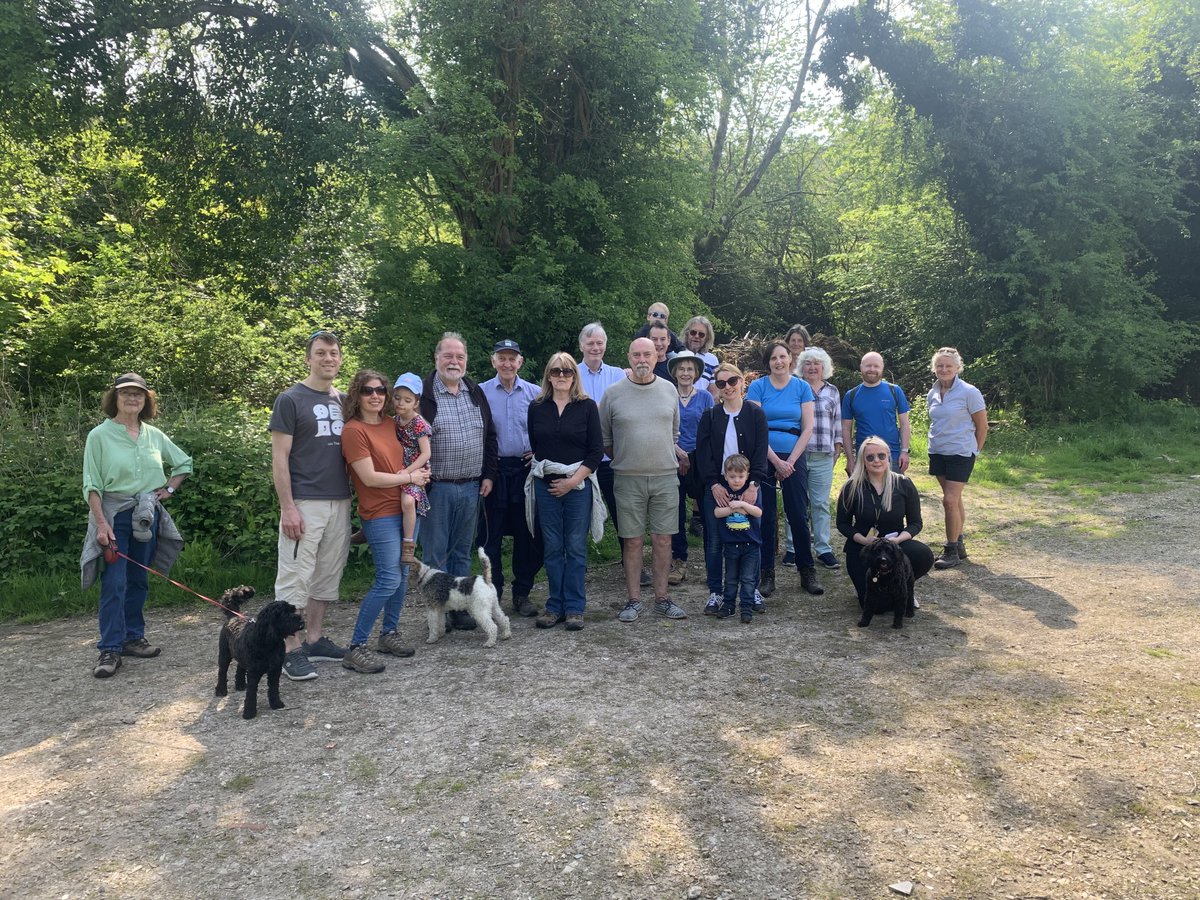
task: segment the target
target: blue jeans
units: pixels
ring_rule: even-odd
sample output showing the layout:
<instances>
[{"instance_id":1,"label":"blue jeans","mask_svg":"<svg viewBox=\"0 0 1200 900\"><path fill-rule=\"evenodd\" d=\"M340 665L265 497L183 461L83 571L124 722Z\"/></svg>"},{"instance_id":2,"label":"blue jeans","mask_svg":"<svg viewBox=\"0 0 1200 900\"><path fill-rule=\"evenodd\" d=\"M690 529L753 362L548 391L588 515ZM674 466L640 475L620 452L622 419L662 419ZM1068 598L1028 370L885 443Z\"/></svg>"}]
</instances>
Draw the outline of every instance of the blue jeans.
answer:
<instances>
[{"instance_id":1,"label":"blue jeans","mask_svg":"<svg viewBox=\"0 0 1200 900\"><path fill-rule=\"evenodd\" d=\"M96 647L101 651L120 651L124 643L144 638L145 632L144 607L148 593L148 572L122 558L113 564L105 566L100 579L99 624L100 639ZM156 536L147 542L134 541L132 535L132 509L116 514L112 524L118 550L143 565L150 565L156 553ZM156 516L152 531L157 535L158 521Z\"/></svg>"},{"instance_id":2,"label":"blue jeans","mask_svg":"<svg viewBox=\"0 0 1200 900\"><path fill-rule=\"evenodd\" d=\"M544 563L548 579L548 595L545 607L548 612L565 615L583 615L586 606L585 583L587 551L586 542L591 520L592 490L590 482L584 481L582 489L570 491L563 497L552 497L546 480L534 478L535 495L545 554Z\"/></svg>"},{"instance_id":3,"label":"blue jeans","mask_svg":"<svg viewBox=\"0 0 1200 900\"><path fill-rule=\"evenodd\" d=\"M478 518L480 481L473 480L463 484L455 484L448 482L432 482L427 487L430 509L423 527L424 535L421 542L423 553L422 559L425 564L455 576L469 576Z\"/></svg>"},{"instance_id":4,"label":"blue jeans","mask_svg":"<svg viewBox=\"0 0 1200 900\"><path fill-rule=\"evenodd\" d=\"M680 476L679 493L678 530L671 538L672 559L688 561L688 519L690 508L690 498L684 487L682 478Z\"/></svg>"},{"instance_id":5,"label":"blue jeans","mask_svg":"<svg viewBox=\"0 0 1200 900\"><path fill-rule=\"evenodd\" d=\"M808 451L805 456L808 469L808 504L813 548L817 556L832 552L830 541L830 497L833 481L834 453Z\"/></svg>"},{"instance_id":6,"label":"blue jeans","mask_svg":"<svg viewBox=\"0 0 1200 900\"><path fill-rule=\"evenodd\" d=\"M754 595L759 583L760 546L752 542L744 542L738 543L728 542L723 544L723 557L725 569L725 576L723 592L723 603L731 607L740 594L740 609L745 612L753 609Z\"/></svg>"},{"instance_id":7,"label":"blue jeans","mask_svg":"<svg viewBox=\"0 0 1200 900\"><path fill-rule=\"evenodd\" d=\"M720 524L715 516L716 502L711 493L711 489L706 488L701 503L704 527L704 549L707 589L710 594L721 594L723 590L723 547L719 529Z\"/></svg>"},{"instance_id":8,"label":"blue jeans","mask_svg":"<svg viewBox=\"0 0 1200 900\"><path fill-rule=\"evenodd\" d=\"M779 482L773 468L760 487L760 493L763 512L762 519L762 550L761 557L762 569L769 570L776 568L777 505L776 486L781 486L785 515L793 533L796 563L798 569L810 568L814 566L807 516L808 474L803 454L796 464L794 472L790 477Z\"/></svg>"},{"instance_id":9,"label":"blue jeans","mask_svg":"<svg viewBox=\"0 0 1200 900\"><path fill-rule=\"evenodd\" d=\"M362 530L372 553L375 569L375 580L362 601L351 641L352 646L366 644L381 609L384 613L381 633L396 632L406 594L409 567L399 565L403 532L403 515L397 515L362 520ZM417 516L414 538L419 534L422 517Z\"/></svg>"}]
</instances>

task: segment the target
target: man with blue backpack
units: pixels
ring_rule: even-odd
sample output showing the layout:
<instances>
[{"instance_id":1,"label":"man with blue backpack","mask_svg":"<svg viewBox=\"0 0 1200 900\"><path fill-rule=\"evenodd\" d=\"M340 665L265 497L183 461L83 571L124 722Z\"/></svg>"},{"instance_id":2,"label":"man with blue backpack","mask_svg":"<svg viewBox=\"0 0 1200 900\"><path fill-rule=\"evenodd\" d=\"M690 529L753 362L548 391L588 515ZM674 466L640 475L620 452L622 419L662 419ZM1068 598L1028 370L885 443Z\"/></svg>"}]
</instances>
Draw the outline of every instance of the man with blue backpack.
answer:
<instances>
[{"instance_id":1,"label":"man with blue backpack","mask_svg":"<svg viewBox=\"0 0 1200 900\"><path fill-rule=\"evenodd\" d=\"M842 420L843 444L846 454L846 470L848 475L853 471L858 446L868 437L875 435L886 441L891 451L893 469L904 474L909 466L910 441L909 404L902 389L883 378L884 359L878 352L867 352L860 362L861 384L850 389L842 398Z\"/></svg>"}]
</instances>

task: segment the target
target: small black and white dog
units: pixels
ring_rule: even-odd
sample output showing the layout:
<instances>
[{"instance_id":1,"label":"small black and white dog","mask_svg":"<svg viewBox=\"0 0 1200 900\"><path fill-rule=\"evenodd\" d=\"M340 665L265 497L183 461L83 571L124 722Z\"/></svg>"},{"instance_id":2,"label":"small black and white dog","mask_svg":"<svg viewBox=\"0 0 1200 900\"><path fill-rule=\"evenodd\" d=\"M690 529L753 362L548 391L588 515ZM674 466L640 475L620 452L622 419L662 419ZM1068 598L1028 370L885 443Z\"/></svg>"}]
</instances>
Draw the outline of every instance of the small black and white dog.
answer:
<instances>
[{"instance_id":1,"label":"small black and white dog","mask_svg":"<svg viewBox=\"0 0 1200 900\"><path fill-rule=\"evenodd\" d=\"M483 629L487 636L483 646L487 648L495 647L498 635L507 641L511 636L511 623L500 606L496 589L492 583L490 562L484 550L479 547L478 552L483 572L482 576L454 576L417 562L417 577L425 604L429 633L427 644L436 643L445 633L445 613L452 611L464 611L470 614Z\"/></svg>"},{"instance_id":2,"label":"small black and white dog","mask_svg":"<svg viewBox=\"0 0 1200 900\"><path fill-rule=\"evenodd\" d=\"M226 591L220 598L227 620L220 633L218 673L214 696L222 697L228 695L227 674L231 662L236 662L235 689L246 691L242 717L248 720L257 715L257 689L264 674L267 678L269 707L277 710L285 706L279 692L281 671L285 660L285 639L304 628L304 620L294 605L281 601L274 601L263 607L256 616L248 619L234 615L255 592L253 588L244 585Z\"/></svg>"},{"instance_id":3,"label":"small black and white dog","mask_svg":"<svg viewBox=\"0 0 1200 900\"><path fill-rule=\"evenodd\" d=\"M893 613L893 629L902 629L904 617L912 617L915 612L914 575L911 563L898 544L884 538L877 538L873 543L864 547L861 555L867 567L866 595L858 627L868 627L874 614Z\"/></svg>"}]
</instances>

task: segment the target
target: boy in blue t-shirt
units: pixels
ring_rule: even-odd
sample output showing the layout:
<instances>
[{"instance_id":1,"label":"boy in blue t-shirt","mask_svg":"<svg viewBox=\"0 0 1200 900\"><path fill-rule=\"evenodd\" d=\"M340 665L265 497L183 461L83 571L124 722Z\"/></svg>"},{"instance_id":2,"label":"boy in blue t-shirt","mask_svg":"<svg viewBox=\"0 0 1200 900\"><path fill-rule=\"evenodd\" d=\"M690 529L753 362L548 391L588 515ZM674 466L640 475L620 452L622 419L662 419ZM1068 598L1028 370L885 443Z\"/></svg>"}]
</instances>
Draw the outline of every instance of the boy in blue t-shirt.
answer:
<instances>
[{"instance_id":1,"label":"boy in blue t-shirt","mask_svg":"<svg viewBox=\"0 0 1200 900\"><path fill-rule=\"evenodd\" d=\"M719 523L723 551L725 575L723 604L718 614L721 619L734 616L734 603L740 589L741 623L752 622L754 597L759 581L761 538L761 502L756 489L752 493L753 500L743 499L751 487L749 481L750 461L744 454L733 454L724 461L722 482L729 494L728 504L714 509Z\"/></svg>"}]
</instances>

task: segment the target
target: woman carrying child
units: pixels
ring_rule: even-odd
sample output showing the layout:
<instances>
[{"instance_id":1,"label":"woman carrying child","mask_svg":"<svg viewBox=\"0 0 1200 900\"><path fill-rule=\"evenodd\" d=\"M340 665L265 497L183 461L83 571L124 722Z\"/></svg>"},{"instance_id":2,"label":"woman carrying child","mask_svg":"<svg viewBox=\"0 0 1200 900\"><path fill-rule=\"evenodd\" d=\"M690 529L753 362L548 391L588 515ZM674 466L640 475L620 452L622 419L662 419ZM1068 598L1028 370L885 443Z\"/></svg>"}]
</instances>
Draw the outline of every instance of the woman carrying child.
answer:
<instances>
[{"instance_id":1,"label":"woman carrying child","mask_svg":"<svg viewBox=\"0 0 1200 900\"><path fill-rule=\"evenodd\" d=\"M414 650L401 642L397 630L406 591L408 567L400 561L405 519L403 508L404 486L424 486L429 480L429 468L406 468L405 451L397 437L398 423L386 415L389 404L389 392L384 375L372 370L360 370L352 379L343 408L345 425L341 438L341 446L358 499L359 514L375 565L375 580L361 604L350 645L342 662L344 667L363 673L381 672L386 665L365 646L381 610L384 620L377 646L379 652L404 657L413 656ZM396 393L410 390L407 385Z\"/></svg>"}]
</instances>

